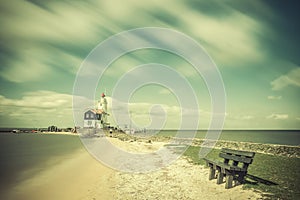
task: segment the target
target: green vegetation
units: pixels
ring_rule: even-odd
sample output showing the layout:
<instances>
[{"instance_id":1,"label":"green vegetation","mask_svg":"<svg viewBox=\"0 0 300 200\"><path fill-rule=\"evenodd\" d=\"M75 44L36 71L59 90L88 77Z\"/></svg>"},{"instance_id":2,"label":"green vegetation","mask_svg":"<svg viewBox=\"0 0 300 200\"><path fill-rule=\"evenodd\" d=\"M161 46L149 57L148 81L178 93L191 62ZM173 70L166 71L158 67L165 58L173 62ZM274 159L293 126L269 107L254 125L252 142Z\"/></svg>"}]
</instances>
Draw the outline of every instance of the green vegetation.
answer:
<instances>
[{"instance_id":1,"label":"green vegetation","mask_svg":"<svg viewBox=\"0 0 300 200\"><path fill-rule=\"evenodd\" d=\"M292 158L280 156L270 155L257 153L254 158L253 163L249 166L248 171L248 175L246 178L246 182L243 186L244 189L252 189L262 191L267 199L300 199L300 193L299 189L300 181L300 175L299 171L300 167L300 158ZM198 154L200 147L196 146L190 146L187 150L184 155L187 156L190 161L195 164L205 165L205 160L199 159ZM218 155L220 150L214 149L206 156L213 159L220 159Z\"/></svg>"}]
</instances>

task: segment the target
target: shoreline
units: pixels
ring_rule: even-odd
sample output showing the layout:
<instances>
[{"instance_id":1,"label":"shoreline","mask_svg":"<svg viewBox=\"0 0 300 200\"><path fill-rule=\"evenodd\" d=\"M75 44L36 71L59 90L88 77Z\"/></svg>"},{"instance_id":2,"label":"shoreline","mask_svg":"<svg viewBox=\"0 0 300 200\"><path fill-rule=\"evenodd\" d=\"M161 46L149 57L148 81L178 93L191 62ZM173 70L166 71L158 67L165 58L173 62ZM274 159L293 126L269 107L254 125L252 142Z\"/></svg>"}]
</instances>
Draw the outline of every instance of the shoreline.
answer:
<instances>
[{"instance_id":1,"label":"shoreline","mask_svg":"<svg viewBox=\"0 0 300 200\"><path fill-rule=\"evenodd\" d=\"M267 143L249 142L226 140L214 140L198 138L179 138L168 136L154 136L146 137L135 135L130 135L123 133L116 133L116 132L112 134L114 138L118 138L120 141L143 142L149 143L150 142L164 142L168 143L170 140L174 140L178 143L190 143L190 146L210 147L215 149L228 148L239 150L252 151L259 153L271 155L277 155L289 157L293 157L300 158L300 145L293 145L277 144ZM40 135L65 135L81 137L83 136L79 133L65 132L41 132L37 133L6 133L9 134L13 134L17 135L21 134ZM105 130L102 136L107 135L105 136L109 137L109 133ZM100 137L100 135L95 135L96 137ZM210 145L214 143L216 144L214 146ZM88 137L93 137L92 135Z\"/></svg>"},{"instance_id":2,"label":"shoreline","mask_svg":"<svg viewBox=\"0 0 300 200\"><path fill-rule=\"evenodd\" d=\"M145 173L126 173L114 170L106 166L98 161L87 152L83 146L75 151L68 157L64 160L39 171L32 176L14 186L3 198L15 200L28 199L36 200L41 199L73 199L83 200L96 199L196 199L200 197L206 199L263 199L264 193L250 189L242 189L243 185L239 185L226 191L223 184L217 185L215 181L209 181L208 178L209 169L201 165L196 165L189 161L187 157L183 156L178 159L171 164L153 172ZM130 137L130 138L123 134L118 134L114 133L113 137L105 136L111 143L129 152L144 153L149 153L154 152L169 142L167 141L155 141L159 139L145 139ZM64 135L79 136L79 134L71 134L68 132L51 132L47 133L42 133L37 135ZM241 148L241 146L235 147L235 143L239 142L218 141L216 147L227 145L232 145L236 148ZM245 143L252 148L262 145L254 143ZM100 137L96 137L95 141L103 139ZM198 145L202 144L197 139Z\"/></svg>"},{"instance_id":3,"label":"shoreline","mask_svg":"<svg viewBox=\"0 0 300 200\"><path fill-rule=\"evenodd\" d=\"M117 138L122 141L133 141L144 142L149 143L149 141L162 142L167 142L171 140L176 140L176 142L184 141L182 142L184 143L187 141L191 140L191 146L210 147L210 143L215 143L215 145L211 147L217 149L225 148L229 148L239 150L249 151L253 151L259 153L271 155L278 155L288 157L293 157L300 158L300 145L290 145L276 144L266 143L248 142L244 142L225 140L214 140L195 138L192 139L188 138L178 138L166 136L143 137L139 137L122 133L113 133L113 137ZM60 132L46 132L40 134L66 135L79 136L80 138L80 133ZM110 134L106 133L106 137Z\"/></svg>"},{"instance_id":4,"label":"shoreline","mask_svg":"<svg viewBox=\"0 0 300 200\"><path fill-rule=\"evenodd\" d=\"M196 138L191 139L189 138L175 138L167 136L157 136L144 138L142 137L137 137L130 135L118 134L114 134L114 138L115 137L122 141L131 141L131 142L135 141L142 142L164 142L168 143L171 140L175 140L175 142L179 144L182 143L190 143L190 146L211 147L217 149L225 148L229 148L238 150L253 151L259 153L273 155L277 155L289 157L293 157L300 158L300 145L295 146L291 145L274 144L266 143L244 142L224 140L208 140ZM214 143L214 147L210 145Z\"/></svg>"},{"instance_id":5,"label":"shoreline","mask_svg":"<svg viewBox=\"0 0 300 200\"><path fill-rule=\"evenodd\" d=\"M26 199L37 200L43 199L48 200L56 199L73 200L110 199L174 199L196 199L200 196L218 199L228 199L241 195L247 199L255 199L260 198L261 194L250 190L243 190L241 185L230 190L226 190L223 185L218 185L207 179L208 171L204 166L195 165L189 162L186 157L181 157L170 165L153 172L145 173L126 173L114 170L101 163L89 154L82 145L80 148L66 156L62 155L63 159L54 158L49 160L36 171L31 174L30 168L21 172L25 176L29 176L6 190L0 196L1 199L20 200ZM117 138L105 137L111 142L116 145L129 152L144 153L155 152L165 144L165 142L153 142L149 143L143 142L138 142L122 141ZM105 138L94 138L96 142ZM168 188L161 191L162 187Z\"/></svg>"},{"instance_id":6,"label":"shoreline","mask_svg":"<svg viewBox=\"0 0 300 200\"><path fill-rule=\"evenodd\" d=\"M99 198L102 199L113 199L113 188L115 184L114 177L114 171L94 159L86 150L82 148L73 153L70 157L54 165L49 166L45 169L40 170L32 176L20 182L4 194L1 195L3 199L20 200L25 199L38 200L42 199L49 200L55 199L86 200Z\"/></svg>"},{"instance_id":7,"label":"shoreline","mask_svg":"<svg viewBox=\"0 0 300 200\"><path fill-rule=\"evenodd\" d=\"M36 134L41 134L41 135L45 134L49 134L52 135L50 134L55 135L66 135L79 136L79 134L78 133L66 132L41 132Z\"/></svg>"}]
</instances>

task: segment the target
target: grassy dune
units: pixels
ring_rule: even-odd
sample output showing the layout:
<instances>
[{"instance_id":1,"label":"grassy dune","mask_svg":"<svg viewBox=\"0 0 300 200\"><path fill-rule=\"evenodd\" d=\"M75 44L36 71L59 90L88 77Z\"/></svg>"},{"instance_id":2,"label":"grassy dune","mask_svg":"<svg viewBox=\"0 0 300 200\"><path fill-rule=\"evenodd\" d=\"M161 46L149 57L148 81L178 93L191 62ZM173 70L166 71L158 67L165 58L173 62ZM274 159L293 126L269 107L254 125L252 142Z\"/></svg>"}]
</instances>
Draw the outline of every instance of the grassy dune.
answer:
<instances>
[{"instance_id":1,"label":"grassy dune","mask_svg":"<svg viewBox=\"0 0 300 200\"><path fill-rule=\"evenodd\" d=\"M249 166L248 171L249 176L246 177L246 182L243 186L244 189L250 188L259 190L265 193L264 196L268 199L300 199L300 193L299 189L300 181L300 176L299 172L300 166L300 158L292 157L288 157L273 155L269 155L260 153L256 153L253 163ZM205 165L205 161L198 158L199 146L192 146L185 152L185 156L187 156L191 162L196 164ZM217 159L219 158L218 154L220 150L218 149L213 149L207 156L210 158Z\"/></svg>"}]
</instances>

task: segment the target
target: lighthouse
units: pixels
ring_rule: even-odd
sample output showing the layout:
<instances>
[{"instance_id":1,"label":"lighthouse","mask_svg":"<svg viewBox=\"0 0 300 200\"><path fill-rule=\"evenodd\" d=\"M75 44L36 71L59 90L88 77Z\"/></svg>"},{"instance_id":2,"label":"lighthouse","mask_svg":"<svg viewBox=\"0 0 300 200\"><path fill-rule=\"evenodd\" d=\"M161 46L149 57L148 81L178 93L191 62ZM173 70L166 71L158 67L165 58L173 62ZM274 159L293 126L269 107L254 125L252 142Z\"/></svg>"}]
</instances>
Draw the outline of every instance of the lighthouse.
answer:
<instances>
[{"instance_id":1,"label":"lighthouse","mask_svg":"<svg viewBox=\"0 0 300 200\"><path fill-rule=\"evenodd\" d=\"M95 102L94 108L91 108L85 111L84 113L83 124L83 128L81 131L82 136L87 137L93 136L97 133L99 133L98 130L101 129L105 129L110 126L109 125L107 118L108 114L107 103L106 95L103 93L102 92L101 97L97 102Z\"/></svg>"},{"instance_id":2,"label":"lighthouse","mask_svg":"<svg viewBox=\"0 0 300 200\"><path fill-rule=\"evenodd\" d=\"M100 102L100 106L105 113L107 113L107 100L104 93L102 93L101 96Z\"/></svg>"},{"instance_id":3,"label":"lighthouse","mask_svg":"<svg viewBox=\"0 0 300 200\"><path fill-rule=\"evenodd\" d=\"M105 93L103 93L102 92L101 97L100 101L98 101L97 109L99 113L100 111L102 115L101 119L101 123L103 129L104 128L108 125L107 118L108 113L107 112L107 101Z\"/></svg>"}]
</instances>

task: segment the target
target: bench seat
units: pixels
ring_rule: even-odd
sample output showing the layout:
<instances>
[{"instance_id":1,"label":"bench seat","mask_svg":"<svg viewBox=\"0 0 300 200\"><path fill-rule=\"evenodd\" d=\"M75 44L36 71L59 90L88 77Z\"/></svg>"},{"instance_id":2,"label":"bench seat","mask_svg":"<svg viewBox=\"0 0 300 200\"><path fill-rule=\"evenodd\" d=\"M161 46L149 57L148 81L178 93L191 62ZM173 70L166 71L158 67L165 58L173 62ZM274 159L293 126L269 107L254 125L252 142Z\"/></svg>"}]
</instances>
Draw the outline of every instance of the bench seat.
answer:
<instances>
[{"instance_id":1,"label":"bench seat","mask_svg":"<svg viewBox=\"0 0 300 200\"><path fill-rule=\"evenodd\" d=\"M238 166L234 166L227 164L224 163L224 162L217 160L211 160L204 158L204 160L209 164L207 165L212 165L215 169L219 166L220 167L223 169L238 171L247 171L247 170Z\"/></svg>"},{"instance_id":2,"label":"bench seat","mask_svg":"<svg viewBox=\"0 0 300 200\"><path fill-rule=\"evenodd\" d=\"M223 178L226 177L226 181L225 188L227 189L232 187L232 184L233 180L237 180L240 184L244 182L244 178L247 173L248 166L252 163L255 153L253 152L244 151L228 149L223 148L219 154L219 157L223 158L224 160L223 162L219 160L214 160L206 158L203 158L206 162L210 169L209 176L209 180L211 180L215 178L217 178L217 184L221 184L223 182ZM216 171L218 172L216 177Z\"/></svg>"}]
</instances>

